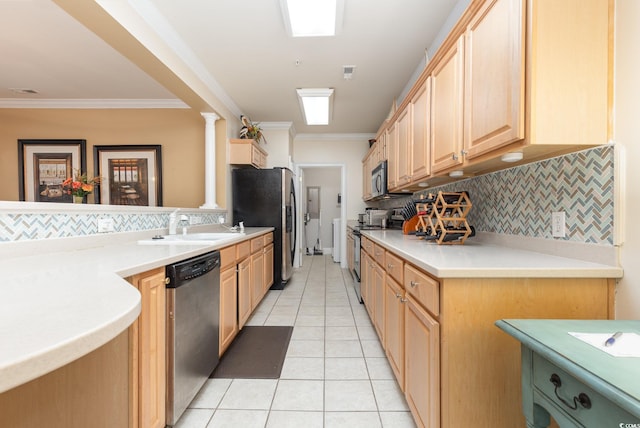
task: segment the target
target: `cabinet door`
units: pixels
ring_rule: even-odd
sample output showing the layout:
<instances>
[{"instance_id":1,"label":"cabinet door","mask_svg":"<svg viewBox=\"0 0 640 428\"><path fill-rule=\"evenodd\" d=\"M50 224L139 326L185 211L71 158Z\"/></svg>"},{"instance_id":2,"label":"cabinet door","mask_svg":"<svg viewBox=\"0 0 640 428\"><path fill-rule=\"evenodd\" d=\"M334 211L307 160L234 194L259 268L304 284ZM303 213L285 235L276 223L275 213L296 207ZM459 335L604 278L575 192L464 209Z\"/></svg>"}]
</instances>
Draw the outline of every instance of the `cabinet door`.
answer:
<instances>
[{"instance_id":1,"label":"cabinet door","mask_svg":"<svg viewBox=\"0 0 640 428\"><path fill-rule=\"evenodd\" d=\"M439 323L434 319L408 295L405 310L405 396L418 427L435 428L440 427L440 374Z\"/></svg>"},{"instance_id":2,"label":"cabinet door","mask_svg":"<svg viewBox=\"0 0 640 428\"><path fill-rule=\"evenodd\" d=\"M166 356L166 297L165 274L164 268L160 268L137 277L137 283L141 296L141 311L138 321L138 356L139 384L138 393L139 423L140 427L164 428L165 424Z\"/></svg>"},{"instance_id":3,"label":"cabinet door","mask_svg":"<svg viewBox=\"0 0 640 428\"><path fill-rule=\"evenodd\" d=\"M273 284L274 280L274 244L270 244L265 247L263 251L264 259L264 269L263 282L264 280L263 289L263 295L267 293L269 289Z\"/></svg>"},{"instance_id":4,"label":"cabinet door","mask_svg":"<svg viewBox=\"0 0 640 428\"><path fill-rule=\"evenodd\" d=\"M242 329L252 312L251 299L251 258L247 258L238 264L238 320L239 328Z\"/></svg>"},{"instance_id":5,"label":"cabinet door","mask_svg":"<svg viewBox=\"0 0 640 428\"><path fill-rule=\"evenodd\" d=\"M264 256L261 249L259 252L251 255L251 312L258 306L264 295Z\"/></svg>"},{"instance_id":6,"label":"cabinet door","mask_svg":"<svg viewBox=\"0 0 640 428\"><path fill-rule=\"evenodd\" d=\"M238 332L237 307L238 302L237 279L237 273L235 265L221 272L220 277L220 323L219 346L219 355L221 356L236 336Z\"/></svg>"},{"instance_id":7,"label":"cabinet door","mask_svg":"<svg viewBox=\"0 0 640 428\"><path fill-rule=\"evenodd\" d=\"M463 82L464 75L463 70L464 36L461 36L458 40L446 53L435 67L431 75L432 79L432 108L431 112L432 140L431 150L432 172L436 173L461 164L463 160L461 153L463 145Z\"/></svg>"},{"instance_id":8,"label":"cabinet door","mask_svg":"<svg viewBox=\"0 0 640 428\"><path fill-rule=\"evenodd\" d=\"M388 160L387 165L387 185L388 189L394 189L397 187L398 169L398 144L397 123L390 125L387 134Z\"/></svg>"},{"instance_id":9,"label":"cabinet door","mask_svg":"<svg viewBox=\"0 0 640 428\"><path fill-rule=\"evenodd\" d=\"M385 294L384 292L386 273L377 263L372 262L372 291L374 295L373 322L381 343L384 344L385 334L384 325L385 301Z\"/></svg>"},{"instance_id":10,"label":"cabinet door","mask_svg":"<svg viewBox=\"0 0 640 428\"><path fill-rule=\"evenodd\" d=\"M404 392L404 348L405 344L404 335L404 319L405 303L404 293L399 284L394 281L389 274L387 275L385 289L385 309L384 322L385 340L384 347L388 360L400 387Z\"/></svg>"},{"instance_id":11,"label":"cabinet door","mask_svg":"<svg viewBox=\"0 0 640 428\"><path fill-rule=\"evenodd\" d=\"M525 89L524 56L524 25L523 0L491 0L476 15L467 28L465 46L465 126L464 145L469 159L524 138L524 93Z\"/></svg>"},{"instance_id":12,"label":"cabinet door","mask_svg":"<svg viewBox=\"0 0 640 428\"><path fill-rule=\"evenodd\" d=\"M412 127L411 136L411 147L412 151L411 162L411 182L415 182L429 175L431 170L430 159L430 107L431 85L431 77L428 77L426 81L420 88L412 99L412 107L411 112L412 116L411 123Z\"/></svg>"},{"instance_id":13,"label":"cabinet door","mask_svg":"<svg viewBox=\"0 0 640 428\"><path fill-rule=\"evenodd\" d=\"M412 106L409 103L404 110L398 117L397 124L397 177L396 186L399 188L404 185L409 183L411 179L410 171L411 169L411 159L412 151L410 146L411 134L411 119L412 115L411 110Z\"/></svg>"},{"instance_id":14,"label":"cabinet door","mask_svg":"<svg viewBox=\"0 0 640 428\"><path fill-rule=\"evenodd\" d=\"M375 300L375 296L372 290L372 281L373 275L372 271L373 267L371 257L363 250L361 250L361 290L363 302L371 320L375 319L373 311Z\"/></svg>"}]
</instances>

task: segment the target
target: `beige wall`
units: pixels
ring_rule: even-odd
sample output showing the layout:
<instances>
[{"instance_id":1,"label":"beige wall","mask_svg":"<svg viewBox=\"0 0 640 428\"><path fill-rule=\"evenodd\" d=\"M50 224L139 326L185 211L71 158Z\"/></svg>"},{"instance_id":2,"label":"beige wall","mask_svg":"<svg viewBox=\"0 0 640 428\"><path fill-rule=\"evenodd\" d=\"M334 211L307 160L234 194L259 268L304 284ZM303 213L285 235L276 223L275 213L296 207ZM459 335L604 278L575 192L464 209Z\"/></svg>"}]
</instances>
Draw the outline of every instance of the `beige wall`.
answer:
<instances>
[{"instance_id":1,"label":"beige wall","mask_svg":"<svg viewBox=\"0 0 640 428\"><path fill-rule=\"evenodd\" d=\"M362 199L362 159L369 148L367 139L357 140L325 140L320 138L316 140L307 139L301 140L294 140L294 152L293 159L296 164L306 165L341 164L345 165L346 175L346 195L342 195L342 203L346 205L346 216L348 220L357 219L357 214L364 211L366 206Z\"/></svg>"},{"instance_id":2,"label":"beige wall","mask_svg":"<svg viewBox=\"0 0 640 428\"><path fill-rule=\"evenodd\" d=\"M616 167L622 167L622 187L618 202L623 205L622 226L621 264L624 270L624 278L618 283L616 301L616 319L640 319L640 266L637 262L640 258L640 222L637 217L640 210L640 170L636 165L640 158L640 123L638 119L640 114L640 57L637 50L640 45L640 2L636 0L617 0L616 5L615 126L615 142L622 150L624 164Z\"/></svg>"},{"instance_id":3,"label":"beige wall","mask_svg":"<svg viewBox=\"0 0 640 428\"><path fill-rule=\"evenodd\" d=\"M0 188L0 200L18 201L18 168L17 139L85 139L87 143L87 168L90 175L94 175L93 145L162 145L163 206L198 207L204 203L204 120L199 112L188 109L90 109L0 109L0 180L3 184ZM216 122L217 156L217 204L226 208L226 155L225 120Z\"/></svg>"}]
</instances>

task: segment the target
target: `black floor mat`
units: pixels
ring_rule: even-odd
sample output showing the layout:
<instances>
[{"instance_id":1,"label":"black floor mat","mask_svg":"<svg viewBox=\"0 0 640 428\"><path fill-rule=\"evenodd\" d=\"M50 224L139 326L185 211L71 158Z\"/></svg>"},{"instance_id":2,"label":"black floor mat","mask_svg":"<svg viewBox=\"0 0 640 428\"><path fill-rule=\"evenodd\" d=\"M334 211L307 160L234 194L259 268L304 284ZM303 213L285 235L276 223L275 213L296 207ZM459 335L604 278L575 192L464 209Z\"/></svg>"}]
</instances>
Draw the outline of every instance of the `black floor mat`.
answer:
<instances>
[{"instance_id":1,"label":"black floor mat","mask_svg":"<svg viewBox=\"0 0 640 428\"><path fill-rule=\"evenodd\" d=\"M280 376L286 353L293 330L293 326L245 326L238 335L223 355L219 364L210 377L216 378L276 379Z\"/></svg>"}]
</instances>

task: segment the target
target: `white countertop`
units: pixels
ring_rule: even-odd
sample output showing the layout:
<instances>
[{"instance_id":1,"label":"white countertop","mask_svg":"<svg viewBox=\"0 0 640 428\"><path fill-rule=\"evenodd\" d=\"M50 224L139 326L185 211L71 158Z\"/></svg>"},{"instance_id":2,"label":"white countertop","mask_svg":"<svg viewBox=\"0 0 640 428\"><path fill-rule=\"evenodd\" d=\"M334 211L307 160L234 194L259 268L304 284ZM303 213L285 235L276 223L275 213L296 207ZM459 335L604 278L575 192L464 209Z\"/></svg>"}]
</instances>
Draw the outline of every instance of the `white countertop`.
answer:
<instances>
[{"instance_id":1,"label":"white countertop","mask_svg":"<svg viewBox=\"0 0 640 428\"><path fill-rule=\"evenodd\" d=\"M274 229L269 227L245 228L245 235L238 234L215 245L139 245L140 233L131 234L132 238L114 237L112 245L105 245L105 235L95 239L99 246L87 248L86 242L92 238L84 238L85 249L69 249L67 244L61 244L62 251L37 252L38 243L31 243L32 255L11 257L11 248L21 249L24 245L10 242L0 244L3 256L0 265L2 272L0 311L2 315L0 326L0 393L43 375L83 356L103 345L124 331L140 314L140 293L123 278L227 246ZM149 232L147 238L156 234Z\"/></svg>"},{"instance_id":2,"label":"white countertop","mask_svg":"<svg viewBox=\"0 0 640 428\"><path fill-rule=\"evenodd\" d=\"M622 278L623 270L619 267L513 248L477 242L473 237L466 240L464 244L442 245L422 240L413 235L404 235L398 230L361 230L362 235L383 246L425 271L439 278L495 278L518 277L543 278Z\"/></svg>"}]
</instances>

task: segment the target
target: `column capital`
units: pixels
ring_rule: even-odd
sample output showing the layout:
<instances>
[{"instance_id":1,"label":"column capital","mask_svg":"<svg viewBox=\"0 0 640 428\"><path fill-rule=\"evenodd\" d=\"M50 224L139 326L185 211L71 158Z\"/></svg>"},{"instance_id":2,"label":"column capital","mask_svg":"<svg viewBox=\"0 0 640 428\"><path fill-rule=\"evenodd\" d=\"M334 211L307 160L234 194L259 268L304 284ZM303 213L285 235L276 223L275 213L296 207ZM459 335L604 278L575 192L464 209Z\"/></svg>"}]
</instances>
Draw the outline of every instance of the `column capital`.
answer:
<instances>
[{"instance_id":1,"label":"column capital","mask_svg":"<svg viewBox=\"0 0 640 428\"><path fill-rule=\"evenodd\" d=\"M220 119L220 115L219 117L216 113L212 113L202 112L201 114L204 118L206 122L210 122L210 121L214 122Z\"/></svg>"}]
</instances>

